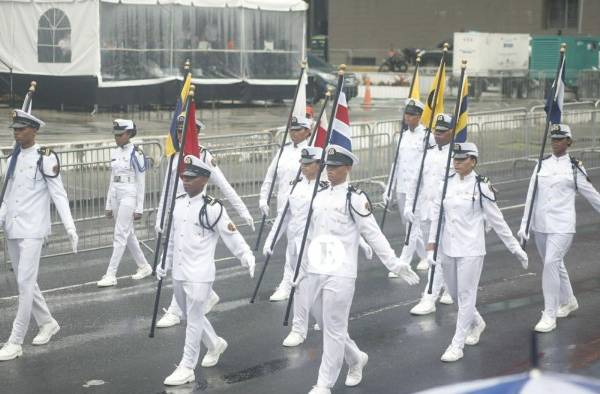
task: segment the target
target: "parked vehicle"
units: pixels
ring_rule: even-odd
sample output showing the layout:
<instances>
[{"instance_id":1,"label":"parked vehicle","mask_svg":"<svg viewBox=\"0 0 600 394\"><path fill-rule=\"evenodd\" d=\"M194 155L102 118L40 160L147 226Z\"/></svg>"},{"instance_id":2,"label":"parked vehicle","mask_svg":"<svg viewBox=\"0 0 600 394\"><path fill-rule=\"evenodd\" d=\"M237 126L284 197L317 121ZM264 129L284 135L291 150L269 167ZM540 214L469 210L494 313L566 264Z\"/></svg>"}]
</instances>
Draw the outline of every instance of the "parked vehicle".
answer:
<instances>
[{"instance_id":1,"label":"parked vehicle","mask_svg":"<svg viewBox=\"0 0 600 394\"><path fill-rule=\"evenodd\" d=\"M335 88L337 85L337 68L312 53L307 53L308 71L307 99L315 102L325 97L328 87ZM351 72L346 72L343 90L345 92L347 100L349 101L358 94L358 81L355 74Z\"/></svg>"}]
</instances>

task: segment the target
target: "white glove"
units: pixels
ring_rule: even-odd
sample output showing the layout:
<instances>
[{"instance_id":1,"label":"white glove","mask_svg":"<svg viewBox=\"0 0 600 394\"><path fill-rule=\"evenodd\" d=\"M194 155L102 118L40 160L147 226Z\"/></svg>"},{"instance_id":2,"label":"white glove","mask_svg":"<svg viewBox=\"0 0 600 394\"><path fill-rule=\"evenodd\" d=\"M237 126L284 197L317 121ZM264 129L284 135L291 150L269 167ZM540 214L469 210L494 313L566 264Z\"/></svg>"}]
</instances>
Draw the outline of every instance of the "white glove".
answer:
<instances>
[{"instance_id":1,"label":"white glove","mask_svg":"<svg viewBox=\"0 0 600 394\"><path fill-rule=\"evenodd\" d=\"M485 229L485 233L489 233L492 229L492 227L489 223L488 221L484 221Z\"/></svg>"},{"instance_id":2,"label":"white glove","mask_svg":"<svg viewBox=\"0 0 600 394\"><path fill-rule=\"evenodd\" d=\"M360 239L359 237L359 245L363 251L367 260L371 260L373 256L373 251L370 245L361 237Z\"/></svg>"},{"instance_id":3,"label":"white glove","mask_svg":"<svg viewBox=\"0 0 600 394\"><path fill-rule=\"evenodd\" d=\"M69 236L73 252L73 253L77 253L78 247L78 239L79 239L75 229L71 229L67 231L68 236Z\"/></svg>"},{"instance_id":4,"label":"white glove","mask_svg":"<svg viewBox=\"0 0 600 394\"><path fill-rule=\"evenodd\" d=\"M438 260L436 259L434 259L434 252L433 250L429 250L428 252L427 250L427 259L430 266L434 266L438 265ZM437 257L439 257L438 255Z\"/></svg>"},{"instance_id":5,"label":"white glove","mask_svg":"<svg viewBox=\"0 0 600 394\"><path fill-rule=\"evenodd\" d=\"M301 281L305 278L305 276L302 271L300 271L296 280L292 281L292 287L297 287Z\"/></svg>"},{"instance_id":6,"label":"white glove","mask_svg":"<svg viewBox=\"0 0 600 394\"><path fill-rule=\"evenodd\" d=\"M254 220L252 216L248 214L244 214L246 215L242 215L242 219L249 225L253 232L255 231L255 229Z\"/></svg>"},{"instance_id":7,"label":"white glove","mask_svg":"<svg viewBox=\"0 0 600 394\"><path fill-rule=\"evenodd\" d=\"M397 269L394 273L398 275L400 277L410 285L414 285L418 284L420 280L418 275L413 271L409 265L405 263L400 263L402 264L399 264Z\"/></svg>"},{"instance_id":8,"label":"white glove","mask_svg":"<svg viewBox=\"0 0 600 394\"><path fill-rule=\"evenodd\" d=\"M518 231L517 235L522 243L524 243L524 241L528 241L529 239L529 234L525 232L525 230L526 229L522 228Z\"/></svg>"},{"instance_id":9,"label":"white glove","mask_svg":"<svg viewBox=\"0 0 600 394\"><path fill-rule=\"evenodd\" d=\"M263 247L263 251L262 252L265 257L267 257L273 254L273 250L270 248L271 242L271 241L267 239Z\"/></svg>"},{"instance_id":10,"label":"white glove","mask_svg":"<svg viewBox=\"0 0 600 394\"><path fill-rule=\"evenodd\" d=\"M522 265L523 269L527 270L528 266L528 256L524 250L520 248L515 251L514 250L514 254Z\"/></svg>"},{"instance_id":11,"label":"white glove","mask_svg":"<svg viewBox=\"0 0 600 394\"><path fill-rule=\"evenodd\" d=\"M386 191L382 194L382 199L384 204L389 204L391 201L391 196L388 196L387 189L386 187Z\"/></svg>"},{"instance_id":12,"label":"white glove","mask_svg":"<svg viewBox=\"0 0 600 394\"><path fill-rule=\"evenodd\" d=\"M165 278L167 275L167 268L162 268L162 266L163 265L159 264L156 269L156 278L160 280Z\"/></svg>"},{"instance_id":13,"label":"white glove","mask_svg":"<svg viewBox=\"0 0 600 394\"><path fill-rule=\"evenodd\" d=\"M259 203L259 208L263 215L268 216L269 214L269 206L265 200L260 200Z\"/></svg>"},{"instance_id":14,"label":"white glove","mask_svg":"<svg viewBox=\"0 0 600 394\"><path fill-rule=\"evenodd\" d=\"M416 218L415 219L415 215L413 212L411 207L406 207L403 214L407 221L411 223L414 223Z\"/></svg>"},{"instance_id":15,"label":"white glove","mask_svg":"<svg viewBox=\"0 0 600 394\"><path fill-rule=\"evenodd\" d=\"M241 265L244 267L248 268L250 276L252 279L254 277L255 267L255 259L254 255L250 252L246 254L240 259L241 261Z\"/></svg>"},{"instance_id":16,"label":"white glove","mask_svg":"<svg viewBox=\"0 0 600 394\"><path fill-rule=\"evenodd\" d=\"M158 236L158 234L162 233L162 229L159 223L158 222L156 223L154 228L157 236Z\"/></svg>"}]
</instances>

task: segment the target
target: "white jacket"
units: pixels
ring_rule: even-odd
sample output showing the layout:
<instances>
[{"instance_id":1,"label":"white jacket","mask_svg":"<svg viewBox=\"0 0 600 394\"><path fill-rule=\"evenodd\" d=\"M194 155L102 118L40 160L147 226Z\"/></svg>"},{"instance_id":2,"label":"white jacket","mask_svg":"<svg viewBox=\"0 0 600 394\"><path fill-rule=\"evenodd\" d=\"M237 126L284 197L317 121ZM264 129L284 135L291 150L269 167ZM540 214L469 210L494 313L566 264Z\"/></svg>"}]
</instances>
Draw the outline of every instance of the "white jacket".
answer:
<instances>
[{"instance_id":1,"label":"white jacket","mask_svg":"<svg viewBox=\"0 0 600 394\"><path fill-rule=\"evenodd\" d=\"M143 208L145 196L145 172L140 172L135 164L131 161L135 159L141 168L145 167L144 156L140 151L133 152L135 147L131 142L120 147L114 148L111 153L111 176L107 196L105 210L112 210L112 205L113 199L118 198L118 194L129 193L134 196L136 200L135 213L143 213ZM115 181L117 177L120 181Z\"/></svg>"},{"instance_id":2,"label":"white jacket","mask_svg":"<svg viewBox=\"0 0 600 394\"><path fill-rule=\"evenodd\" d=\"M413 130L407 129L403 133L396 165L393 188L395 188L396 193L407 193L409 190L409 186L413 184L414 180L418 175L422 157L425 145L424 145L426 134L424 126L420 124ZM430 135L429 145L435 144L432 135ZM389 183L386 188L388 191Z\"/></svg>"}]
</instances>

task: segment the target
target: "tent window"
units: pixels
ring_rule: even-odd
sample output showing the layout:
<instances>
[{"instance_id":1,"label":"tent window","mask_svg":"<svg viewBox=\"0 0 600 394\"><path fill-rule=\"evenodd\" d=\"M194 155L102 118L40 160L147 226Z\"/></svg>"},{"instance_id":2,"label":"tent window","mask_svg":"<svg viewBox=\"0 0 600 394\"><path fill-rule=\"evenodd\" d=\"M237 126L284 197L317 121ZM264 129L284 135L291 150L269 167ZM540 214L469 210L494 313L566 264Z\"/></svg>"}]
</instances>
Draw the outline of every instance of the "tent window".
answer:
<instances>
[{"instance_id":1,"label":"tent window","mask_svg":"<svg viewBox=\"0 0 600 394\"><path fill-rule=\"evenodd\" d=\"M55 8L51 8L42 15L38 24L38 63L71 63L71 29L69 20L65 13L59 9Z\"/></svg>"}]
</instances>

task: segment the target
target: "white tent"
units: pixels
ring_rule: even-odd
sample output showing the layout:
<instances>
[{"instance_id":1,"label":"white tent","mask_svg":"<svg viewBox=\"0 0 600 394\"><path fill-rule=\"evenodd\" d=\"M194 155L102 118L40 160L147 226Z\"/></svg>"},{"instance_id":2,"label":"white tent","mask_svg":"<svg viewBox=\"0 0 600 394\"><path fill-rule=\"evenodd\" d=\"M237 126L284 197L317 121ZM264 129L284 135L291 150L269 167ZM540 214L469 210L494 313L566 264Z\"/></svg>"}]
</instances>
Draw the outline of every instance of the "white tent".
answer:
<instances>
[{"instance_id":1,"label":"white tent","mask_svg":"<svg viewBox=\"0 0 600 394\"><path fill-rule=\"evenodd\" d=\"M0 0L0 72L8 72L10 67L15 74L55 76L92 76L97 78L99 87L111 87L159 84L180 77L182 65L187 58L191 59L194 82L198 84L234 84L242 82L252 85L294 85L301 60L305 52L305 15L307 4L300 0L56 0Z\"/></svg>"}]
</instances>

